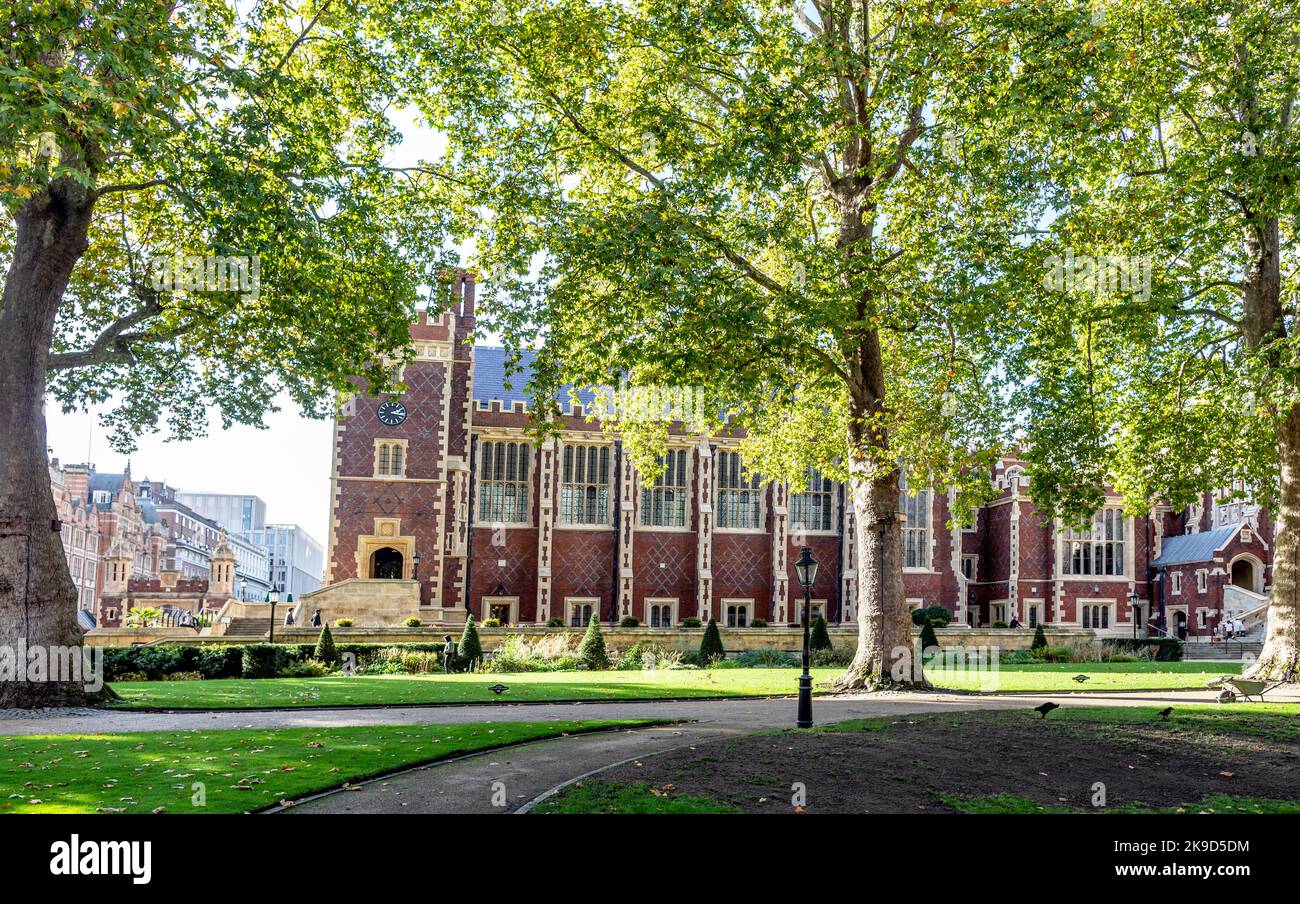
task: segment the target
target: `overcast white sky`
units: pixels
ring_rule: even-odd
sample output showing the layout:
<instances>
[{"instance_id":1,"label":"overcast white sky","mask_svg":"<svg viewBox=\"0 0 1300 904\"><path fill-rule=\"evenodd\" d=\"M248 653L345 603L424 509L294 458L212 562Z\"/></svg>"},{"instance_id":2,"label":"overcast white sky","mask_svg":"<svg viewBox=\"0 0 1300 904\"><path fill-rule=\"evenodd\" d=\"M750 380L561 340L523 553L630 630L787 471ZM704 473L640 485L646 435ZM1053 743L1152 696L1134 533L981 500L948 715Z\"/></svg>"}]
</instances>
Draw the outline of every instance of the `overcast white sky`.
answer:
<instances>
[{"instance_id":1,"label":"overcast white sky","mask_svg":"<svg viewBox=\"0 0 1300 904\"><path fill-rule=\"evenodd\" d=\"M255 494L266 501L268 522L299 524L323 545L328 541L329 478L331 454L331 421L303 418L288 398L281 400L281 412L266 417L267 430L239 427L222 432L219 420L213 419L207 438L181 443L166 441L164 434L141 437L138 450L127 456L116 453L108 445L96 413L64 415L54 403L47 406L48 446L63 463L91 461L102 472L121 472L129 459L133 477L162 480L181 490ZM406 138L389 161L397 167L439 158L445 145L438 135L416 122L414 114L399 110L391 116Z\"/></svg>"}]
</instances>

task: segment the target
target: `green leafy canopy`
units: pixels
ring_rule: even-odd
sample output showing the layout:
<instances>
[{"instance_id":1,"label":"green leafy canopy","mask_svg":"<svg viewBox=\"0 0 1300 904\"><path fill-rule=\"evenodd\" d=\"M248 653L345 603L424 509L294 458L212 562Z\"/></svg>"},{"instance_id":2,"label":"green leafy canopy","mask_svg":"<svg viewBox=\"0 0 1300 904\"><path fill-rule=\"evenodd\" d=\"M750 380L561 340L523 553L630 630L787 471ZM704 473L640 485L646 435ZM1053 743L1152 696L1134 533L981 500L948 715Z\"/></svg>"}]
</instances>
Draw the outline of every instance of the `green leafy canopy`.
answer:
<instances>
[{"instance_id":1,"label":"green leafy canopy","mask_svg":"<svg viewBox=\"0 0 1300 904\"><path fill-rule=\"evenodd\" d=\"M12 250L17 216L56 186L78 185L95 201L89 243L62 301L51 349L50 392L66 408L110 402L113 439L129 449L133 435L165 425L180 438L202 432L213 408L223 421L257 424L283 392L312 414L323 414L354 374L386 388L381 361L402 358L419 292L448 261L441 249L450 217L436 205L434 172L388 165L400 137L387 112L406 103L403 77L377 26L375 4L327 1L246 4L205 0L160 3L155 0L39 0L7 6L0 90L0 259ZM176 256L258 256L259 291L159 291L153 277L156 258Z\"/></svg>"},{"instance_id":2,"label":"green leafy canopy","mask_svg":"<svg viewBox=\"0 0 1300 904\"><path fill-rule=\"evenodd\" d=\"M997 364L1003 343L1016 340L1016 296L1003 291L1022 265L1016 239L1041 217L1046 200L1036 193L1037 151L1019 136L1013 116L1043 102L1030 90L1061 57L1025 62L1043 32L1074 54L1060 19L994 2L791 3L703 0L606 3L593 0L454 0L436 3L392 1L388 21L423 82L421 108L449 138L441 166L455 175L447 205L475 218L476 254L488 279L481 314L513 347L541 346L533 388L544 412L561 383L695 386L705 393L715 426L724 414L750 430L742 450L754 470L800 484L807 465L844 479L852 452L886 474L901 461L914 485L960 484L970 502L987 489L987 466L1012 438L1005 407L1009 374ZM619 423L637 464L653 473L665 430ZM885 397L866 405L859 373L878 347L883 362ZM879 440L851 444L850 430Z\"/></svg>"}]
</instances>

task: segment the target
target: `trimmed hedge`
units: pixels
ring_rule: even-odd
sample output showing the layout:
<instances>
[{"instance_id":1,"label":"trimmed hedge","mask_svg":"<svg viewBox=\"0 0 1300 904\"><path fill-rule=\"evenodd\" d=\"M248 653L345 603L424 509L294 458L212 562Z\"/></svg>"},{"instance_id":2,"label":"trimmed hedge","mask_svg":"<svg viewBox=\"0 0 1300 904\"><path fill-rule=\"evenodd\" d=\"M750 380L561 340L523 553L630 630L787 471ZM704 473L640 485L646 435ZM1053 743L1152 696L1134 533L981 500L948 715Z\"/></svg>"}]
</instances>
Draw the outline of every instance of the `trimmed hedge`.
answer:
<instances>
[{"instance_id":1,"label":"trimmed hedge","mask_svg":"<svg viewBox=\"0 0 1300 904\"><path fill-rule=\"evenodd\" d=\"M251 644L243 647L242 666L242 677L252 679L273 678L279 676L282 671L293 662L301 660L294 657L291 651L283 645L267 644Z\"/></svg>"},{"instance_id":2,"label":"trimmed hedge","mask_svg":"<svg viewBox=\"0 0 1300 904\"><path fill-rule=\"evenodd\" d=\"M236 645L228 645L202 648L198 652L198 671L207 679L239 678L243 669L243 652L241 647Z\"/></svg>"},{"instance_id":3,"label":"trimmed hedge","mask_svg":"<svg viewBox=\"0 0 1300 904\"><path fill-rule=\"evenodd\" d=\"M1170 638L1103 638L1102 643L1113 648L1124 651L1137 653L1150 649L1154 649L1154 657L1156 661L1168 662L1183 660L1184 646L1182 642L1176 639Z\"/></svg>"},{"instance_id":4,"label":"trimmed hedge","mask_svg":"<svg viewBox=\"0 0 1300 904\"><path fill-rule=\"evenodd\" d=\"M105 681L122 680L123 676L143 674L150 680L160 680L179 673L199 673L206 679L236 678L245 677L245 646L236 644L182 645L155 645L104 649ZM334 643L335 665L345 654L350 654L359 668L377 658L380 650L395 648L410 652L442 653L443 643L426 642L399 644L364 643ZM266 667L260 657L272 657L278 668L283 669L295 663L321 658L318 651L319 644L274 644L275 653L253 653L255 671L264 671ZM267 648L267 643L252 646ZM261 674L256 677L271 677Z\"/></svg>"},{"instance_id":5,"label":"trimmed hedge","mask_svg":"<svg viewBox=\"0 0 1300 904\"><path fill-rule=\"evenodd\" d=\"M200 671L198 648L166 645L105 648L104 653L105 680L117 680L124 674L140 673L145 675L151 680L157 680L175 673Z\"/></svg>"}]
</instances>

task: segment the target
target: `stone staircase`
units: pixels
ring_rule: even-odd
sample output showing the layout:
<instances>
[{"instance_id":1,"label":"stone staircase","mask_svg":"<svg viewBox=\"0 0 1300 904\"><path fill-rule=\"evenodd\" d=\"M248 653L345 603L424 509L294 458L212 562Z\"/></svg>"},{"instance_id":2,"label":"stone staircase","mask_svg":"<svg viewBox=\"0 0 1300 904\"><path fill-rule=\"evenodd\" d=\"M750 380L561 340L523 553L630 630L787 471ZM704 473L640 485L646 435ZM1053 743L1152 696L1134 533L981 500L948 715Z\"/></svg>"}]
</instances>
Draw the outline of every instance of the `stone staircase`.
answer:
<instances>
[{"instance_id":1,"label":"stone staircase","mask_svg":"<svg viewBox=\"0 0 1300 904\"><path fill-rule=\"evenodd\" d=\"M265 636L270 630L271 618L238 617L232 619L225 631L225 636Z\"/></svg>"},{"instance_id":2,"label":"stone staircase","mask_svg":"<svg viewBox=\"0 0 1300 904\"><path fill-rule=\"evenodd\" d=\"M1223 661L1240 662L1250 659L1258 658L1263 646L1261 641L1252 642L1248 640L1243 642L1232 641L1221 644L1189 644L1184 648L1184 661Z\"/></svg>"}]
</instances>

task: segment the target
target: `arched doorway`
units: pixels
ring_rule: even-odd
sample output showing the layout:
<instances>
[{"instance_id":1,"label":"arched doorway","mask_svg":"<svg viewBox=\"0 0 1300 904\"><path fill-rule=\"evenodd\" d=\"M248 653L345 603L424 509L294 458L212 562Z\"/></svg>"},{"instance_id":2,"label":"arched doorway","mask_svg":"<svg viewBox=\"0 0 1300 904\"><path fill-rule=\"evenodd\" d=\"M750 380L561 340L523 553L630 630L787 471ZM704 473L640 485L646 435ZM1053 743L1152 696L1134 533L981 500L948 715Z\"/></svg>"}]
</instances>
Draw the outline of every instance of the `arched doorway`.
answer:
<instances>
[{"instance_id":1,"label":"arched doorway","mask_svg":"<svg viewBox=\"0 0 1300 904\"><path fill-rule=\"evenodd\" d=\"M1253 592L1260 592L1260 585L1261 569L1259 564L1252 556L1243 556L1233 561L1230 567L1231 573L1231 584Z\"/></svg>"},{"instance_id":2,"label":"arched doorway","mask_svg":"<svg viewBox=\"0 0 1300 904\"><path fill-rule=\"evenodd\" d=\"M1175 635L1181 640L1186 640L1188 631L1187 614L1181 610L1177 610L1174 614Z\"/></svg>"},{"instance_id":3,"label":"arched doorway","mask_svg":"<svg viewBox=\"0 0 1300 904\"><path fill-rule=\"evenodd\" d=\"M400 579L404 577L404 558L402 554L391 547L384 547L375 551L371 558L371 577L375 579Z\"/></svg>"}]
</instances>

